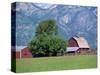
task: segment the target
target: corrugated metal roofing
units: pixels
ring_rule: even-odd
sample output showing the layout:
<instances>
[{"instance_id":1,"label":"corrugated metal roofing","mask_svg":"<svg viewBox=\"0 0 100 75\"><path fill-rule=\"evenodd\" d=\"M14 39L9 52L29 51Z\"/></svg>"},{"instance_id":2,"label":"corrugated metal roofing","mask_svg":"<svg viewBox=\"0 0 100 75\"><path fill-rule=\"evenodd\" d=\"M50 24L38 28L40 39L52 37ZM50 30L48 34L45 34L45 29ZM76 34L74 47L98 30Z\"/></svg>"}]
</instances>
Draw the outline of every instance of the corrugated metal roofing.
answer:
<instances>
[{"instance_id":1,"label":"corrugated metal roofing","mask_svg":"<svg viewBox=\"0 0 100 75\"><path fill-rule=\"evenodd\" d=\"M73 37L77 42L80 48L90 48L88 43L86 39L82 37Z\"/></svg>"},{"instance_id":2,"label":"corrugated metal roofing","mask_svg":"<svg viewBox=\"0 0 100 75\"><path fill-rule=\"evenodd\" d=\"M78 47L67 47L66 51L68 52L72 51L76 51L80 48Z\"/></svg>"},{"instance_id":3,"label":"corrugated metal roofing","mask_svg":"<svg viewBox=\"0 0 100 75\"><path fill-rule=\"evenodd\" d=\"M26 46L13 46L11 48L14 50L19 51L23 50L21 49L28 47Z\"/></svg>"}]
</instances>

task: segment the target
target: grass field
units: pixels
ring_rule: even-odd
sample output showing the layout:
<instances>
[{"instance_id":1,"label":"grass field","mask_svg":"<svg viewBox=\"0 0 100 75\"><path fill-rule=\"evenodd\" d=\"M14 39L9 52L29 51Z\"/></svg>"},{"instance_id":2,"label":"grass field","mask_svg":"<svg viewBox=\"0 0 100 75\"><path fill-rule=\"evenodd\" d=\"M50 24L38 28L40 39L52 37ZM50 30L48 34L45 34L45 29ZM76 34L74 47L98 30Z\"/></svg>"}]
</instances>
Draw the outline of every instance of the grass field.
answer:
<instances>
[{"instance_id":1,"label":"grass field","mask_svg":"<svg viewBox=\"0 0 100 75\"><path fill-rule=\"evenodd\" d=\"M96 55L82 55L80 56L66 56L54 57L50 57L36 58L31 58L25 59L27 58L23 59L17 59L16 66L16 72L32 72L43 71L47 71L60 70L64 70L77 69L92 68L96 68L97 66L97 59Z\"/></svg>"}]
</instances>

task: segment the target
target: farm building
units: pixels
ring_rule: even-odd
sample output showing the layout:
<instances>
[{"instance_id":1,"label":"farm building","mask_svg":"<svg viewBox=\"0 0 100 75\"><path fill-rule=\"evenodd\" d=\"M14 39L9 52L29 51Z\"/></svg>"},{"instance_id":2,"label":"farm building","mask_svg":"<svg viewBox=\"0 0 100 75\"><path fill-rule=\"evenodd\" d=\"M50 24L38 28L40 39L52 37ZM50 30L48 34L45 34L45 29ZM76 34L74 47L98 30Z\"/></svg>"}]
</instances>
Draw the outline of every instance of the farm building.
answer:
<instances>
[{"instance_id":1,"label":"farm building","mask_svg":"<svg viewBox=\"0 0 100 75\"><path fill-rule=\"evenodd\" d=\"M76 54L86 54L90 52L90 48L88 43L86 39L84 37L80 37L76 36L78 37L73 37L68 40L68 45L66 53L69 54L73 54L71 55Z\"/></svg>"},{"instance_id":2,"label":"farm building","mask_svg":"<svg viewBox=\"0 0 100 75\"><path fill-rule=\"evenodd\" d=\"M19 46L19 47L14 48L16 49L12 48L13 49L12 52L14 53L12 53L15 59L16 57L17 59L20 58L32 58L32 54L28 48L23 46Z\"/></svg>"}]
</instances>

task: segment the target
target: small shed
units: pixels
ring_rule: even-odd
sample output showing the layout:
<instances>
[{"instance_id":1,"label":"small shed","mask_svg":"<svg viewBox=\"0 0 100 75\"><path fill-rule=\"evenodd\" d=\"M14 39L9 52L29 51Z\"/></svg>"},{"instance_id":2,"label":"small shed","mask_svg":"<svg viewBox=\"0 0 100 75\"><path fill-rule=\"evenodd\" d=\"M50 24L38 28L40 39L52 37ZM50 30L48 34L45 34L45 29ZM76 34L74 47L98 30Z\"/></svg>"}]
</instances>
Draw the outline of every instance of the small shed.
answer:
<instances>
[{"instance_id":1,"label":"small shed","mask_svg":"<svg viewBox=\"0 0 100 75\"><path fill-rule=\"evenodd\" d=\"M25 46L15 46L17 47L12 47L12 56L17 59L22 58L32 58L33 57L31 51Z\"/></svg>"},{"instance_id":2,"label":"small shed","mask_svg":"<svg viewBox=\"0 0 100 75\"><path fill-rule=\"evenodd\" d=\"M76 36L78 37L73 37L68 40L68 46L66 50L67 54L87 54L90 50L90 49L89 45L87 41L84 37L80 37Z\"/></svg>"},{"instance_id":3,"label":"small shed","mask_svg":"<svg viewBox=\"0 0 100 75\"><path fill-rule=\"evenodd\" d=\"M21 51L21 57L24 58L32 58L32 52L26 47L27 48L23 48Z\"/></svg>"}]
</instances>

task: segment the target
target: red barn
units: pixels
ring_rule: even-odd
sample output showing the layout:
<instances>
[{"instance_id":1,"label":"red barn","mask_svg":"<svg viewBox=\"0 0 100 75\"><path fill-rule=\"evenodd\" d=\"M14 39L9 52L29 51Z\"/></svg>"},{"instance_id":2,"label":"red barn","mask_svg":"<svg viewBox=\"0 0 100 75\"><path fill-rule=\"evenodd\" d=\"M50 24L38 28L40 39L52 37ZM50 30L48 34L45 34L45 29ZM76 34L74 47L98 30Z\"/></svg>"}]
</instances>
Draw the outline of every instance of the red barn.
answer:
<instances>
[{"instance_id":1,"label":"red barn","mask_svg":"<svg viewBox=\"0 0 100 75\"><path fill-rule=\"evenodd\" d=\"M32 54L30 50L26 47L23 46L19 46L15 48L12 48L12 56L17 59L20 58L32 58Z\"/></svg>"},{"instance_id":2,"label":"red barn","mask_svg":"<svg viewBox=\"0 0 100 75\"><path fill-rule=\"evenodd\" d=\"M32 58L32 54L30 50L26 47L27 48L22 49L21 52L21 58Z\"/></svg>"},{"instance_id":3,"label":"red barn","mask_svg":"<svg viewBox=\"0 0 100 75\"><path fill-rule=\"evenodd\" d=\"M67 54L87 54L90 50L89 44L88 43L84 37L73 37L68 40Z\"/></svg>"}]
</instances>

